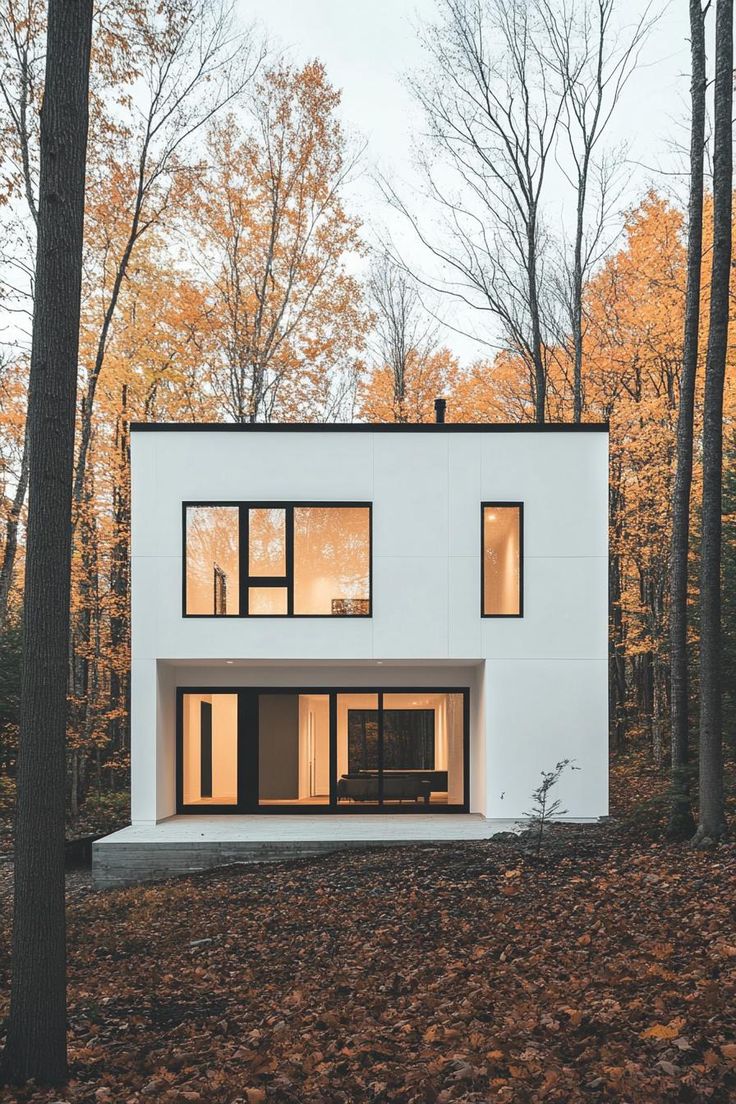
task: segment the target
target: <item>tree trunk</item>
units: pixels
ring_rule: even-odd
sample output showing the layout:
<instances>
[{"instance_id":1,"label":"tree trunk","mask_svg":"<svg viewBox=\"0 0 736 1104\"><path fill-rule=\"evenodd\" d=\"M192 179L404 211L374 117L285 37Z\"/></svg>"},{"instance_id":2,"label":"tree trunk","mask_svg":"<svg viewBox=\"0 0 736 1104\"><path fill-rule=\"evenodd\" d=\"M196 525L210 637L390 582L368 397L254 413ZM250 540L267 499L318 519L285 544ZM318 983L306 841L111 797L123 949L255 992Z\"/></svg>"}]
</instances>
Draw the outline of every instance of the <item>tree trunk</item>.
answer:
<instances>
[{"instance_id":1,"label":"tree trunk","mask_svg":"<svg viewBox=\"0 0 736 1104\"><path fill-rule=\"evenodd\" d=\"M49 0L45 86L41 117L39 209L34 312L28 409L29 493L15 859L15 888L10 1011L2 1074L9 1080L60 1083L66 1078L66 1012L64 874L65 731L71 547L71 501L80 306L89 71L92 24L92 0Z\"/></svg>"},{"instance_id":2,"label":"tree trunk","mask_svg":"<svg viewBox=\"0 0 736 1104\"><path fill-rule=\"evenodd\" d=\"M690 499L692 479L694 401L697 370L701 282L703 195L703 173L705 130L706 62L703 12L700 0L690 0L691 98L690 187L688 217L687 274L682 368L680 378L675 474L673 490L670 579L671 769L671 797L669 835L679 838L690 836L695 827L691 806L688 772L689 697L687 636L689 531L690 525Z\"/></svg>"},{"instance_id":3,"label":"tree trunk","mask_svg":"<svg viewBox=\"0 0 736 1104\"><path fill-rule=\"evenodd\" d=\"M578 179L578 187L573 268L572 307L572 320L574 355L573 405L573 422L578 423L582 422L583 400L582 366L583 360L583 284L584 280L582 255L583 251L583 240L585 229L585 206L590 158L588 149L586 148Z\"/></svg>"},{"instance_id":4,"label":"tree trunk","mask_svg":"<svg viewBox=\"0 0 736 1104\"><path fill-rule=\"evenodd\" d=\"M119 752L126 744L126 721L129 681L128 676L129 658L128 654L130 631L130 573L129 569L130 499L129 477L130 449L129 424L127 418L127 387L122 388L121 415L116 433L120 462L120 474L113 487L113 521L115 535L112 548L110 571L110 591L113 599L110 616L111 667L109 695L109 709L114 718L110 725L110 741L114 753Z\"/></svg>"},{"instance_id":5,"label":"tree trunk","mask_svg":"<svg viewBox=\"0 0 736 1104\"><path fill-rule=\"evenodd\" d=\"M545 423L546 411L546 369L544 361L543 345L538 292L537 233L535 212L530 217L527 229L527 269L529 304L532 334L532 351L534 378L534 395L535 421L540 424Z\"/></svg>"},{"instance_id":6,"label":"tree trunk","mask_svg":"<svg viewBox=\"0 0 736 1104\"><path fill-rule=\"evenodd\" d=\"M733 24L733 0L717 0L715 54L713 192L714 219L709 329L706 363L704 405L701 575L700 606L700 756L699 823L695 841L717 840L725 833L721 717L721 574L723 399L728 333L731 254L732 178Z\"/></svg>"}]
</instances>

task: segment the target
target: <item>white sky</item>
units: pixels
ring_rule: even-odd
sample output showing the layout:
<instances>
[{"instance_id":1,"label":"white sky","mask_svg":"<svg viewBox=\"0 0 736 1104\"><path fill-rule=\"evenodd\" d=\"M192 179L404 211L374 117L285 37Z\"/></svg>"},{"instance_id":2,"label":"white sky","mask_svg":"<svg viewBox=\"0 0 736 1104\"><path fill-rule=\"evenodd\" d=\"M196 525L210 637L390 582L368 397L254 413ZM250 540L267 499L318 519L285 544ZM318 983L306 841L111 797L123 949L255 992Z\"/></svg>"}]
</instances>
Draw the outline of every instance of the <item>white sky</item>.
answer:
<instances>
[{"instance_id":1,"label":"white sky","mask_svg":"<svg viewBox=\"0 0 736 1104\"><path fill-rule=\"evenodd\" d=\"M367 142L362 176L352 187L351 208L362 217L368 239L388 224L396 232L395 216L387 209L371 176L378 170L395 181L405 182L406 194L412 195L411 139L421 132L422 121L402 80L406 73L421 66L423 57L415 30L418 21L432 19L436 0L239 0L239 14L245 23L255 19L268 36L271 48L282 49L295 64L316 57L325 64L329 80L342 91L342 119L347 129ZM632 175L621 202L622 209L635 203L649 186L682 191L682 179L672 175L683 167L682 150L688 143L689 57L687 0L660 0L661 17L643 49L639 66L626 89L608 133L607 143L628 142ZM483 352L481 346L448 330L443 338L465 361ZM643 12L646 0L619 0L619 24L633 27Z\"/></svg>"}]
</instances>

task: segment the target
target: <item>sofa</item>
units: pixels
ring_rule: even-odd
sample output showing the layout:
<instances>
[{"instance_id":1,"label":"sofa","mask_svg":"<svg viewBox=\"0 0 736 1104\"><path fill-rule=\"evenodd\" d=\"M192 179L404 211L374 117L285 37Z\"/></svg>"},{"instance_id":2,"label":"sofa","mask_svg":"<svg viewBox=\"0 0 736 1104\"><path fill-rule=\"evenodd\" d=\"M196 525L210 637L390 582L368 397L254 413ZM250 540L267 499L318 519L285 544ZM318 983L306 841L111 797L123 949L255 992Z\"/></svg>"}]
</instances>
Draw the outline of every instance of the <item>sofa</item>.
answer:
<instances>
[{"instance_id":1,"label":"sofa","mask_svg":"<svg viewBox=\"0 0 736 1104\"><path fill-rule=\"evenodd\" d=\"M425 804L429 804L431 793L435 790L447 789L446 772L406 770L385 770L383 774L383 797L385 801L423 800ZM337 784L337 799L359 802L377 801L379 796L379 784L378 770L363 770L345 774L340 777ZM444 785L437 785L439 775L444 775Z\"/></svg>"}]
</instances>

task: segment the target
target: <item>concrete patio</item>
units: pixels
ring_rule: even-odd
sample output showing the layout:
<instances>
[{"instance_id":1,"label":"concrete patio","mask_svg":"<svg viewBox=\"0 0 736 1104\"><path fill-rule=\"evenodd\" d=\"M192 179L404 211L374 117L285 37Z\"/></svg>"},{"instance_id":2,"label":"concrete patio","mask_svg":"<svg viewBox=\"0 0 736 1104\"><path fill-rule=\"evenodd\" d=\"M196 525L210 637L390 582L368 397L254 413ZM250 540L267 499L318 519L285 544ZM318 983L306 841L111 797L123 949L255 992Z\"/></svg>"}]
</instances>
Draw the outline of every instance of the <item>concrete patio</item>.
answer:
<instances>
[{"instance_id":1,"label":"concrete patio","mask_svg":"<svg viewBox=\"0 0 736 1104\"><path fill-rule=\"evenodd\" d=\"M96 888L105 888L161 879L235 862L250 863L302 857L354 848L484 840L499 832L518 830L518 821L491 819L472 814L381 815L352 814L348 815L174 816L155 824L129 826L93 844L93 875Z\"/></svg>"}]
</instances>

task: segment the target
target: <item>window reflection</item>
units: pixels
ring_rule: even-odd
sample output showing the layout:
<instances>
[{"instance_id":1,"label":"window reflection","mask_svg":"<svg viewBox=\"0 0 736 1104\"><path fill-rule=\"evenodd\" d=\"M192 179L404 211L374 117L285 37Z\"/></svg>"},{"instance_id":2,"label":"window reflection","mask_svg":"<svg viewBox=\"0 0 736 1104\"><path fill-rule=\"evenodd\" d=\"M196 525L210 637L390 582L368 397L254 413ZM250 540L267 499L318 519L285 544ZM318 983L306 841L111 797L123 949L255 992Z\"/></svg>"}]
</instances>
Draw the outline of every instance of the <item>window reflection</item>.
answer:
<instances>
[{"instance_id":1,"label":"window reflection","mask_svg":"<svg viewBox=\"0 0 736 1104\"><path fill-rule=\"evenodd\" d=\"M186 512L186 613L191 614L218 615L237 615L239 611L239 509L235 506L190 506Z\"/></svg>"},{"instance_id":2,"label":"window reflection","mask_svg":"<svg viewBox=\"0 0 736 1104\"><path fill-rule=\"evenodd\" d=\"M483 511L483 613L490 616L518 616L521 612L521 506L485 505Z\"/></svg>"},{"instance_id":3,"label":"window reflection","mask_svg":"<svg viewBox=\"0 0 736 1104\"><path fill-rule=\"evenodd\" d=\"M282 616L287 614L287 591L285 587L250 587L248 591L248 611L251 615L270 616Z\"/></svg>"},{"instance_id":4,"label":"window reflection","mask_svg":"<svg viewBox=\"0 0 736 1104\"><path fill-rule=\"evenodd\" d=\"M249 512L249 575L254 576L284 576L286 572L285 527L285 510L277 508L251 508Z\"/></svg>"},{"instance_id":5,"label":"window reflection","mask_svg":"<svg viewBox=\"0 0 736 1104\"><path fill-rule=\"evenodd\" d=\"M184 614L207 616L298 616L369 617L371 613L371 514L370 505L302 505L282 504L262 505L245 503L225 506L203 504L187 505L185 521L185 581Z\"/></svg>"},{"instance_id":6,"label":"window reflection","mask_svg":"<svg viewBox=\"0 0 736 1104\"><path fill-rule=\"evenodd\" d=\"M345 616L368 615L370 594L370 511L364 507L305 507L294 508L294 614Z\"/></svg>"}]
</instances>

